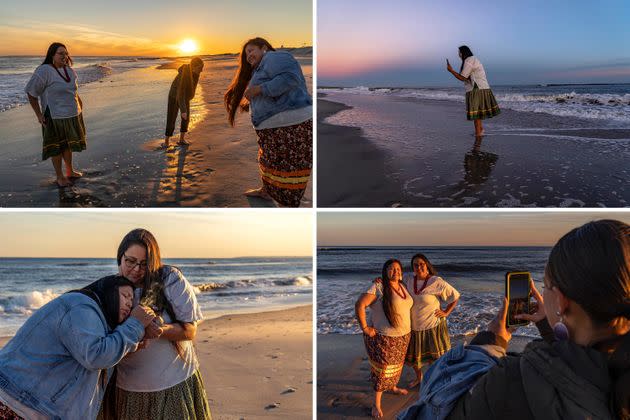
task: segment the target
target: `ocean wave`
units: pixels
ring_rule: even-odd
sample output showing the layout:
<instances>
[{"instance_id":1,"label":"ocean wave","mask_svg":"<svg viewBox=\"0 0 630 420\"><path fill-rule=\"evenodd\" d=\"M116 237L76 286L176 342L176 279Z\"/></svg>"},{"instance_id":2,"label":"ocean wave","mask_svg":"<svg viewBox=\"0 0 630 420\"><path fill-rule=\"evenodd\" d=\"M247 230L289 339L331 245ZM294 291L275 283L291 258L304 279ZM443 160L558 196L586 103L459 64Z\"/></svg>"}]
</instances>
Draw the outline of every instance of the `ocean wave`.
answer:
<instances>
[{"instance_id":1,"label":"ocean wave","mask_svg":"<svg viewBox=\"0 0 630 420\"><path fill-rule=\"evenodd\" d=\"M311 276L298 276L293 278L283 279L247 279L235 280L221 283L217 282L212 282L194 285L196 293L211 292L218 290L252 288L261 288L271 286L278 286L283 287L296 286L300 287L313 285Z\"/></svg>"},{"instance_id":2,"label":"ocean wave","mask_svg":"<svg viewBox=\"0 0 630 420\"><path fill-rule=\"evenodd\" d=\"M0 314L8 314L31 315L33 311L38 309L58 296L57 294L48 289L43 292L37 291L33 291L20 295L12 296L5 298L0 298Z\"/></svg>"},{"instance_id":3,"label":"ocean wave","mask_svg":"<svg viewBox=\"0 0 630 420\"><path fill-rule=\"evenodd\" d=\"M80 86L81 85L94 82L99 80L111 74L113 70L110 66L105 63L100 63L76 68L75 70L77 74Z\"/></svg>"}]
</instances>

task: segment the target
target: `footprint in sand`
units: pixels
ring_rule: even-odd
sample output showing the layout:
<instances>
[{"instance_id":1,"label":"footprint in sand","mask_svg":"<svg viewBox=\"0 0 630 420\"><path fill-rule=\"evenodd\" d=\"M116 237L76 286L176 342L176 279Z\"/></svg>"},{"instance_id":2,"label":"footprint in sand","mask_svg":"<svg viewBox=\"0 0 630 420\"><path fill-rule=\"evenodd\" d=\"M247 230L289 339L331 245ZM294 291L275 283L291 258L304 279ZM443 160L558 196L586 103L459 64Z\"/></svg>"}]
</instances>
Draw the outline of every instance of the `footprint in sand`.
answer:
<instances>
[{"instance_id":1,"label":"footprint in sand","mask_svg":"<svg viewBox=\"0 0 630 420\"><path fill-rule=\"evenodd\" d=\"M281 395L292 393L295 393L297 391L296 389L292 387L288 387L287 389L282 392L281 391Z\"/></svg>"},{"instance_id":2,"label":"footprint in sand","mask_svg":"<svg viewBox=\"0 0 630 420\"><path fill-rule=\"evenodd\" d=\"M265 407L265 410L268 410L276 408L280 406L280 403L275 402L277 403L270 404Z\"/></svg>"}]
</instances>

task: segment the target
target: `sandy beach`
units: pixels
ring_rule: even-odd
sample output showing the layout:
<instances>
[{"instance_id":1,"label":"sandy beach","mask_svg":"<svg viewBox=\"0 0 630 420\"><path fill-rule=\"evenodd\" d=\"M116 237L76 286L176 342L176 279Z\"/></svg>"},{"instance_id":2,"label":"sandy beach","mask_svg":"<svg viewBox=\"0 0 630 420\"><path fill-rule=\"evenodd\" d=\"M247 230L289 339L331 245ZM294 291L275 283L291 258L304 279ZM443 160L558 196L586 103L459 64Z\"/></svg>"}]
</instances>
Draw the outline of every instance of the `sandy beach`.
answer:
<instances>
[{"instance_id":1,"label":"sandy beach","mask_svg":"<svg viewBox=\"0 0 630 420\"><path fill-rule=\"evenodd\" d=\"M312 419L312 381L313 377L312 334L312 305L278 311L224 316L203 321L198 328L195 346L213 418L220 419L294 418L299 419ZM0 338L0 348L10 338Z\"/></svg>"},{"instance_id":2,"label":"sandy beach","mask_svg":"<svg viewBox=\"0 0 630 420\"><path fill-rule=\"evenodd\" d=\"M193 145L166 153L157 149L163 138L168 91L179 63L131 70L112 74L98 81L79 87L79 93L84 103L84 116L88 138L88 149L74 155L76 167L85 173L71 188L59 189L54 183L54 173L50 161L41 161L41 130L30 107L25 105L0 113L0 206L15 207L259 207L275 206L272 202L243 196L242 192L260 185L257 157L258 149L255 132L247 114L238 115L236 128L229 127L223 104L223 94L236 69L236 56L207 57L195 98L191 104L192 117L187 138ZM312 85L311 57L300 59L310 89ZM312 207L312 191L310 183L301 206Z\"/></svg>"},{"instance_id":3,"label":"sandy beach","mask_svg":"<svg viewBox=\"0 0 630 420\"><path fill-rule=\"evenodd\" d=\"M486 122L486 135L480 143L474 139L472 124L463 117L463 104L441 100L335 93L318 100L318 205L326 207L623 207L630 205L630 174L627 163L630 159L627 142L630 137L630 129L593 128L593 122L573 117L563 117L503 109L501 115Z\"/></svg>"},{"instance_id":4,"label":"sandy beach","mask_svg":"<svg viewBox=\"0 0 630 420\"><path fill-rule=\"evenodd\" d=\"M317 339L317 415L318 419L339 420L344 419L348 420L370 418L370 412L374 396L371 383L369 380L370 368L362 337L362 335L330 334L318 334ZM393 419L399 411L413 404L418 399L418 387L408 391L408 396L399 396L389 393L383 393L382 404L385 419ZM515 352L521 351L530 340L522 337L513 337L507 350ZM406 367L403 372L400 384L404 388L415 376L411 368ZM461 339L451 339L454 346L465 340ZM466 337L466 342L472 340L473 336Z\"/></svg>"}]
</instances>

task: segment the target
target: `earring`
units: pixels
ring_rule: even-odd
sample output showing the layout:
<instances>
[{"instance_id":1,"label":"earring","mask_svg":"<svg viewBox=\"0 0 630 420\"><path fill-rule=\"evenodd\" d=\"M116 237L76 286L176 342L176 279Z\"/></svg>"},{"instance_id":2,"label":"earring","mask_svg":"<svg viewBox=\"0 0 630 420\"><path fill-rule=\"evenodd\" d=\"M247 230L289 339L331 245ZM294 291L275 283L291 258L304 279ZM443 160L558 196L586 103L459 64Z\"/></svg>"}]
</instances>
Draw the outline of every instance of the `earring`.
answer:
<instances>
[{"instance_id":1,"label":"earring","mask_svg":"<svg viewBox=\"0 0 630 420\"><path fill-rule=\"evenodd\" d=\"M560 320L553 326L553 332L556 339L556 340L561 341L565 341L569 339L569 332L566 326L563 322L562 316L559 311L558 312L557 310L556 315L560 316Z\"/></svg>"}]
</instances>

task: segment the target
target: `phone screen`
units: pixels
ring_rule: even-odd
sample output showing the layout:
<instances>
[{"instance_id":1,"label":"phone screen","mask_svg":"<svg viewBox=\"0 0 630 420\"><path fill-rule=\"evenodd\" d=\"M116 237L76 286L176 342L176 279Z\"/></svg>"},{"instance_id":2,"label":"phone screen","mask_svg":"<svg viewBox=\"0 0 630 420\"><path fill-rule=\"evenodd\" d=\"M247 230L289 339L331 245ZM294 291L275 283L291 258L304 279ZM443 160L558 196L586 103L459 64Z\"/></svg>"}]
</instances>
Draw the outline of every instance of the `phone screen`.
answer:
<instances>
[{"instance_id":1,"label":"phone screen","mask_svg":"<svg viewBox=\"0 0 630 420\"><path fill-rule=\"evenodd\" d=\"M507 326L518 325L524 325L528 322L514 318L515 315L527 313L529 312L530 289L530 273L526 272L522 272L518 273L508 273L507 276L508 299L509 297L508 307Z\"/></svg>"}]
</instances>

